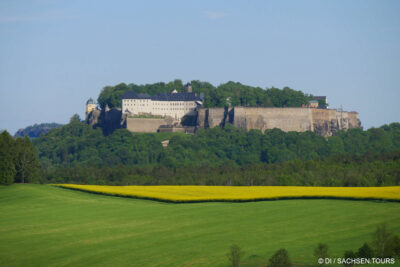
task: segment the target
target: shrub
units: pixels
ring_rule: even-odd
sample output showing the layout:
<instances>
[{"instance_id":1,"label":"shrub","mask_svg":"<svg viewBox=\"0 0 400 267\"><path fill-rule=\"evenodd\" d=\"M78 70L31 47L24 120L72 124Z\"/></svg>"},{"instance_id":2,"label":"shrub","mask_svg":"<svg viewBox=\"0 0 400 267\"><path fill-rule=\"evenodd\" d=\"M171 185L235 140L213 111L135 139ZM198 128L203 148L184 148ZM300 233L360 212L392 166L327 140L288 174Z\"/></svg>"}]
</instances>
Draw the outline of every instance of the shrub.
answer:
<instances>
[{"instance_id":1,"label":"shrub","mask_svg":"<svg viewBox=\"0 0 400 267\"><path fill-rule=\"evenodd\" d=\"M342 264L345 266L354 266L354 262L351 260L357 258L357 255L351 250L345 252L343 257L345 260L346 261Z\"/></svg>"},{"instance_id":2,"label":"shrub","mask_svg":"<svg viewBox=\"0 0 400 267\"><path fill-rule=\"evenodd\" d=\"M391 234L388 230L386 224L382 223L384 224L379 224L374 234L373 245L375 251L375 255L376 257L381 258L391 257L392 252L390 250L389 242L391 238Z\"/></svg>"},{"instance_id":3,"label":"shrub","mask_svg":"<svg viewBox=\"0 0 400 267\"><path fill-rule=\"evenodd\" d=\"M356 254L358 258L365 258L369 259L373 257L374 255L372 248L366 243L364 243L358 250Z\"/></svg>"},{"instance_id":4,"label":"shrub","mask_svg":"<svg viewBox=\"0 0 400 267\"><path fill-rule=\"evenodd\" d=\"M243 255L244 254L240 247L236 245L232 245L230 248L230 252L228 255L228 257L232 267L239 267L240 265L241 258Z\"/></svg>"},{"instance_id":5,"label":"shrub","mask_svg":"<svg viewBox=\"0 0 400 267\"><path fill-rule=\"evenodd\" d=\"M319 243L314 251L314 255L317 259L317 260L321 258L324 259L328 257L328 246L326 244L320 243ZM322 262L321 266L325 265Z\"/></svg>"},{"instance_id":6,"label":"shrub","mask_svg":"<svg viewBox=\"0 0 400 267\"><path fill-rule=\"evenodd\" d=\"M269 262L268 267L291 267L292 265L290 261L289 255L287 250L282 248L275 252L273 256L269 259Z\"/></svg>"}]
</instances>

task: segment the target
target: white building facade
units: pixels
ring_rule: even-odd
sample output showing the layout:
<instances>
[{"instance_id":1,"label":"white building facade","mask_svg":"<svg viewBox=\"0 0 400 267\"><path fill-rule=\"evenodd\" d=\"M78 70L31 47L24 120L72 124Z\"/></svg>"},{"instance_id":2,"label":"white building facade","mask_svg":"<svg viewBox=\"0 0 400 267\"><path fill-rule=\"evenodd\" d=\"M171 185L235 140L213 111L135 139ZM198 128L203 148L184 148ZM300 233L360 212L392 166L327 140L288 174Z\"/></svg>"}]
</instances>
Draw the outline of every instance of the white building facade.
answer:
<instances>
[{"instance_id":1,"label":"white building facade","mask_svg":"<svg viewBox=\"0 0 400 267\"><path fill-rule=\"evenodd\" d=\"M199 106L202 105L202 99L194 93L177 93L175 90L171 93L162 93L155 96L151 96L147 94L140 94L129 91L122 96L122 113L132 116L142 116L140 115L150 116L171 117L175 120L180 121L182 117L194 110Z\"/></svg>"}]
</instances>

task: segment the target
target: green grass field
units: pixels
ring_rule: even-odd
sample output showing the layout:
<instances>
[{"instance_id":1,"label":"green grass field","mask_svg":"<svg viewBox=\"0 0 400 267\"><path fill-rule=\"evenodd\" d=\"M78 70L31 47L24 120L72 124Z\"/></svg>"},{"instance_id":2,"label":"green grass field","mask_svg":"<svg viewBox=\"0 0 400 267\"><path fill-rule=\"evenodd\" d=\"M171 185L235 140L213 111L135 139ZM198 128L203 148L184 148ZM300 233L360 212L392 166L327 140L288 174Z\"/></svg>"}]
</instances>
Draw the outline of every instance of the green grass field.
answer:
<instances>
[{"instance_id":1,"label":"green grass field","mask_svg":"<svg viewBox=\"0 0 400 267\"><path fill-rule=\"evenodd\" d=\"M346 249L356 250L366 241L370 241L372 233L379 223L386 222L393 233L400 234L400 203L388 202L337 200L287 200L241 203L217 203L171 204L152 201L99 195L42 185L13 185L6 187L0 187L0 266L211 266L228 266L227 255L230 245L237 244L245 251L245 266L264 261L280 248L286 248L297 266L316 266L313 251L318 242L328 243L331 257L340 257Z\"/></svg>"}]
</instances>

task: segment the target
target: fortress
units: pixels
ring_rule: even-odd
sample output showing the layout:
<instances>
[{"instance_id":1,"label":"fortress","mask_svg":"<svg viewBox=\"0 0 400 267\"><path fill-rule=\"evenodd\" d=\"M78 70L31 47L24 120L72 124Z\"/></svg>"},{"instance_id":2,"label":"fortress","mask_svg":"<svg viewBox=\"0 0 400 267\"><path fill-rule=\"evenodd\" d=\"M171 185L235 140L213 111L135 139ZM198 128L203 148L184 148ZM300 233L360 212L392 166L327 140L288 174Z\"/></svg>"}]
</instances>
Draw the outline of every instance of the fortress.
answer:
<instances>
[{"instance_id":1,"label":"fortress","mask_svg":"<svg viewBox=\"0 0 400 267\"><path fill-rule=\"evenodd\" d=\"M180 132L193 133L199 129L218 127L223 127L228 123L247 130L256 129L263 132L268 129L278 128L284 131L295 131L300 132L311 131L321 136L327 137L334 135L341 129L362 128L357 112L348 112L334 109L318 108L314 101L310 101L309 105L296 108L234 107L218 108L202 108L202 97L191 92L191 85L186 85L187 92L179 93L175 90L169 94L165 93L154 96L127 91L122 97L121 102L122 109L112 109L106 108L100 111L93 100L89 99L86 104L86 121L93 127L100 125L106 135L118 128L125 128L132 132Z\"/></svg>"},{"instance_id":2,"label":"fortress","mask_svg":"<svg viewBox=\"0 0 400 267\"><path fill-rule=\"evenodd\" d=\"M197 128L210 128L218 126L223 127L225 124L230 123L237 127L248 130L255 129L260 130L263 132L268 129L278 128L285 132L294 131L300 132L311 131L321 136L327 137L334 135L341 129L360 128L361 124L357 112L352 112L338 111L334 109L324 109L304 107L300 108L269 108L236 107L232 108L199 108L197 118Z\"/></svg>"}]
</instances>

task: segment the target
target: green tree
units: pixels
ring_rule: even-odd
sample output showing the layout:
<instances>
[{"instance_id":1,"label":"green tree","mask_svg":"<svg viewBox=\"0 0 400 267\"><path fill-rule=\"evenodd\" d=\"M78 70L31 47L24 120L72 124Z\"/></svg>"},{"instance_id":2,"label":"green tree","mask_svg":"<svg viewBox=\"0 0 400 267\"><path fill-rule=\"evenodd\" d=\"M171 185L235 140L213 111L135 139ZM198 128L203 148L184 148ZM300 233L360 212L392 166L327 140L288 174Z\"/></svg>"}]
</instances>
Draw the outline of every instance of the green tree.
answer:
<instances>
[{"instance_id":1,"label":"green tree","mask_svg":"<svg viewBox=\"0 0 400 267\"><path fill-rule=\"evenodd\" d=\"M11 184L14 182L14 178L16 173L14 162L15 152L15 143L11 136L7 131L3 131L0 135L0 184L7 185Z\"/></svg>"},{"instance_id":2,"label":"green tree","mask_svg":"<svg viewBox=\"0 0 400 267\"><path fill-rule=\"evenodd\" d=\"M230 248L230 253L229 251L228 256L229 262L230 262L232 267L239 267L240 265L241 258L242 258L244 253L239 246L234 244Z\"/></svg>"},{"instance_id":3,"label":"green tree","mask_svg":"<svg viewBox=\"0 0 400 267\"><path fill-rule=\"evenodd\" d=\"M390 257L395 257L399 259L400 257L400 238L396 235L394 236L392 236L389 241L389 245Z\"/></svg>"},{"instance_id":4,"label":"green tree","mask_svg":"<svg viewBox=\"0 0 400 267\"><path fill-rule=\"evenodd\" d=\"M391 233L388 231L387 226L385 223L381 223L383 224L378 225L376 230L373 236L373 244L375 252L375 256L380 258L384 258L390 256L391 253L389 244L391 237Z\"/></svg>"},{"instance_id":5,"label":"green tree","mask_svg":"<svg viewBox=\"0 0 400 267\"><path fill-rule=\"evenodd\" d=\"M16 182L20 182L22 183L35 181L39 177L39 172L40 164L36 154L35 148L29 138L26 136L23 138L16 138L16 147L15 162L14 160L16 171Z\"/></svg>"},{"instance_id":6,"label":"green tree","mask_svg":"<svg viewBox=\"0 0 400 267\"><path fill-rule=\"evenodd\" d=\"M322 258L323 259L327 258L328 256L328 248L327 244L319 243L315 249L314 252L314 256L315 256L317 260ZM322 266L324 266L324 264L319 264Z\"/></svg>"},{"instance_id":7,"label":"green tree","mask_svg":"<svg viewBox=\"0 0 400 267\"><path fill-rule=\"evenodd\" d=\"M81 120L78 114L74 114L70 119L70 124L76 123L80 123L81 121Z\"/></svg>"},{"instance_id":8,"label":"green tree","mask_svg":"<svg viewBox=\"0 0 400 267\"><path fill-rule=\"evenodd\" d=\"M273 256L269 259L269 262L268 267L291 267L292 265L289 255L287 250L282 248L275 252Z\"/></svg>"},{"instance_id":9,"label":"green tree","mask_svg":"<svg viewBox=\"0 0 400 267\"><path fill-rule=\"evenodd\" d=\"M345 259L345 261L343 265L346 266L354 266L355 263L354 263L353 259L357 258L357 255L351 250L347 250L349 251L345 251L343 258Z\"/></svg>"},{"instance_id":10,"label":"green tree","mask_svg":"<svg viewBox=\"0 0 400 267\"><path fill-rule=\"evenodd\" d=\"M362 246L358 249L357 254L356 254L358 258L366 258L368 259L373 257L374 255L372 248L366 243L364 243L363 246Z\"/></svg>"}]
</instances>

